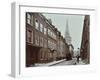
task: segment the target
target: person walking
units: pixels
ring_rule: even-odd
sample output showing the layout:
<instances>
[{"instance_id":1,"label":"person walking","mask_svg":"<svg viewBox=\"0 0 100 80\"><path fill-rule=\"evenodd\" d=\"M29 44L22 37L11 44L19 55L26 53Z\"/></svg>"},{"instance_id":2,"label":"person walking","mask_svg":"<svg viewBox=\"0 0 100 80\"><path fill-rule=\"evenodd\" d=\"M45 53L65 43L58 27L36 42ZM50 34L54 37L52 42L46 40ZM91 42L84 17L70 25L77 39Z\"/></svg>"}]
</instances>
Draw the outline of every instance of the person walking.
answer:
<instances>
[{"instance_id":1,"label":"person walking","mask_svg":"<svg viewBox=\"0 0 100 80\"><path fill-rule=\"evenodd\" d=\"M79 64L80 53L80 49L78 47L77 54L77 61Z\"/></svg>"},{"instance_id":2,"label":"person walking","mask_svg":"<svg viewBox=\"0 0 100 80\"><path fill-rule=\"evenodd\" d=\"M80 56L78 54L77 59L78 64L79 62L79 60Z\"/></svg>"}]
</instances>

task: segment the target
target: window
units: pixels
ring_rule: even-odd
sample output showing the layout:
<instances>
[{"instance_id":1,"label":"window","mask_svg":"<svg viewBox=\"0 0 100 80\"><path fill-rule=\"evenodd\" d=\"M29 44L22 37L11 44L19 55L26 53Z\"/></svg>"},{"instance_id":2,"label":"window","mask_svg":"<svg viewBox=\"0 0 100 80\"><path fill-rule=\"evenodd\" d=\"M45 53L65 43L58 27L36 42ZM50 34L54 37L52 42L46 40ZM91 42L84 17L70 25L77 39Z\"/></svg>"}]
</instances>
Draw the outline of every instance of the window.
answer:
<instances>
[{"instance_id":1,"label":"window","mask_svg":"<svg viewBox=\"0 0 100 80\"><path fill-rule=\"evenodd\" d=\"M56 49L56 44L54 42L54 49Z\"/></svg>"},{"instance_id":2,"label":"window","mask_svg":"<svg viewBox=\"0 0 100 80\"><path fill-rule=\"evenodd\" d=\"M31 24L31 16L28 12L27 17L27 23L30 24Z\"/></svg>"},{"instance_id":3,"label":"window","mask_svg":"<svg viewBox=\"0 0 100 80\"><path fill-rule=\"evenodd\" d=\"M48 48L50 48L50 41L48 39Z\"/></svg>"},{"instance_id":4,"label":"window","mask_svg":"<svg viewBox=\"0 0 100 80\"><path fill-rule=\"evenodd\" d=\"M38 45L39 45L39 36L37 35L35 35L35 44Z\"/></svg>"},{"instance_id":5,"label":"window","mask_svg":"<svg viewBox=\"0 0 100 80\"><path fill-rule=\"evenodd\" d=\"M39 24L38 20L35 20L35 26L38 31L39 29Z\"/></svg>"},{"instance_id":6,"label":"window","mask_svg":"<svg viewBox=\"0 0 100 80\"><path fill-rule=\"evenodd\" d=\"M54 33L52 31L52 38L54 38Z\"/></svg>"},{"instance_id":7,"label":"window","mask_svg":"<svg viewBox=\"0 0 100 80\"><path fill-rule=\"evenodd\" d=\"M40 31L43 32L43 24L40 23Z\"/></svg>"},{"instance_id":8,"label":"window","mask_svg":"<svg viewBox=\"0 0 100 80\"><path fill-rule=\"evenodd\" d=\"M46 36L47 30L47 28L44 27L44 33Z\"/></svg>"},{"instance_id":9,"label":"window","mask_svg":"<svg viewBox=\"0 0 100 80\"><path fill-rule=\"evenodd\" d=\"M53 43L54 42L50 41L50 48L53 49Z\"/></svg>"},{"instance_id":10,"label":"window","mask_svg":"<svg viewBox=\"0 0 100 80\"><path fill-rule=\"evenodd\" d=\"M54 39L56 39L56 35L52 32L51 33L51 37Z\"/></svg>"},{"instance_id":11,"label":"window","mask_svg":"<svg viewBox=\"0 0 100 80\"><path fill-rule=\"evenodd\" d=\"M56 49L56 45L53 41L53 49Z\"/></svg>"},{"instance_id":12,"label":"window","mask_svg":"<svg viewBox=\"0 0 100 80\"><path fill-rule=\"evenodd\" d=\"M50 29L48 29L48 34L50 37Z\"/></svg>"},{"instance_id":13,"label":"window","mask_svg":"<svg viewBox=\"0 0 100 80\"><path fill-rule=\"evenodd\" d=\"M54 34L53 33L53 38L56 39L56 35Z\"/></svg>"},{"instance_id":14,"label":"window","mask_svg":"<svg viewBox=\"0 0 100 80\"><path fill-rule=\"evenodd\" d=\"M33 41L32 31L31 30L27 30L27 42L33 42L32 39Z\"/></svg>"},{"instance_id":15,"label":"window","mask_svg":"<svg viewBox=\"0 0 100 80\"><path fill-rule=\"evenodd\" d=\"M48 47L51 49L53 49L53 44L49 39L48 41Z\"/></svg>"},{"instance_id":16,"label":"window","mask_svg":"<svg viewBox=\"0 0 100 80\"><path fill-rule=\"evenodd\" d=\"M54 43L52 41L52 49L54 49Z\"/></svg>"},{"instance_id":17,"label":"window","mask_svg":"<svg viewBox=\"0 0 100 80\"><path fill-rule=\"evenodd\" d=\"M52 37L52 32L50 32L50 36Z\"/></svg>"},{"instance_id":18,"label":"window","mask_svg":"<svg viewBox=\"0 0 100 80\"><path fill-rule=\"evenodd\" d=\"M44 47L47 48L47 41L48 40L44 39Z\"/></svg>"},{"instance_id":19,"label":"window","mask_svg":"<svg viewBox=\"0 0 100 80\"><path fill-rule=\"evenodd\" d=\"M40 37L40 46L43 47L43 37Z\"/></svg>"}]
</instances>

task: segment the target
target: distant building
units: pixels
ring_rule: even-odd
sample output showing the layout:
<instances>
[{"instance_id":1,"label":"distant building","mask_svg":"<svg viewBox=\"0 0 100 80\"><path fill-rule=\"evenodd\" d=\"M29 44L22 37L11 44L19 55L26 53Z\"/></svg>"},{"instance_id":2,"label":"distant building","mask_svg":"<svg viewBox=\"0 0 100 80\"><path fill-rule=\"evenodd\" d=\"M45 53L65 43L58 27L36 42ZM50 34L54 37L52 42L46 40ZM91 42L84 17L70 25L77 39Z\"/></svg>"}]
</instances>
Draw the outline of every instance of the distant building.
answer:
<instances>
[{"instance_id":1,"label":"distant building","mask_svg":"<svg viewBox=\"0 0 100 80\"><path fill-rule=\"evenodd\" d=\"M69 52L69 47L65 40L61 34L55 26L53 25L51 20L49 18L49 20L45 18L46 17L39 13L33 13L27 12L26 15L26 65L27 67L33 65L35 65L35 63L46 63L51 62L57 60L63 59L66 58L66 54L70 53Z\"/></svg>"},{"instance_id":2,"label":"distant building","mask_svg":"<svg viewBox=\"0 0 100 80\"><path fill-rule=\"evenodd\" d=\"M80 51L80 55L83 61L88 64L90 63L90 34L89 30L90 22L90 16L89 15L85 15L84 20L83 31L82 36L81 47Z\"/></svg>"},{"instance_id":3,"label":"distant building","mask_svg":"<svg viewBox=\"0 0 100 80\"><path fill-rule=\"evenodd\" d=\"M74 50L74 56L75 58L78 54L77 55L77 50Z\"/></svg>"},{"instance_id":4,"label":"distant building","mask_svg":"<svg viewBox=\"0 0 100 80\"><path fill-rule=\"evenodd\" d=\"M80 56L80 49L78 48L77 52L77 56Z\"/></svg>"},{"instance_id":5,"label":"distant building","mask_svg":"<svg viewBox=\"0 0 100 80\"><path fill-rule=\"evenodd\" d=\"M69 50L72 58L73 56L74 58L74 48L72 44L69 45Z\"/></svg>"}]
</instances>

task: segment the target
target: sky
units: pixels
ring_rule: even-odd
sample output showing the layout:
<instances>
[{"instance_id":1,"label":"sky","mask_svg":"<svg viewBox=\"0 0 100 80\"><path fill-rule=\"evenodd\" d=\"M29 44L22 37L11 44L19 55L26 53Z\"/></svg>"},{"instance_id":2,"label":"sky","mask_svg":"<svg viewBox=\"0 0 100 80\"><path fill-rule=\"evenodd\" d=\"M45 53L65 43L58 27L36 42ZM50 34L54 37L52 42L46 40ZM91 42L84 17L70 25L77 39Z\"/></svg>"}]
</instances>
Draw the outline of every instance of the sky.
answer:
<instances>
[{"instance_id":1,"label":"sky","mask_svg":"<svg viewBox=\"0 0 100 80\"><path fill-rule=\"evenodd\" d=\"M60 14L45 14L47 13L43 14L47 19L51 19L52 20L52 24L60 31L63 37L65 37L65 33L66 27L67 24L69 29L69 33L72 39L72 41L71 42L74 47L74 50L78 50L76 49L80 48L81 44L82 33L83 27L84 16L82 15L74 15ZM68 24L67 23L68 20Z\"/></svg>"}]
</instances>

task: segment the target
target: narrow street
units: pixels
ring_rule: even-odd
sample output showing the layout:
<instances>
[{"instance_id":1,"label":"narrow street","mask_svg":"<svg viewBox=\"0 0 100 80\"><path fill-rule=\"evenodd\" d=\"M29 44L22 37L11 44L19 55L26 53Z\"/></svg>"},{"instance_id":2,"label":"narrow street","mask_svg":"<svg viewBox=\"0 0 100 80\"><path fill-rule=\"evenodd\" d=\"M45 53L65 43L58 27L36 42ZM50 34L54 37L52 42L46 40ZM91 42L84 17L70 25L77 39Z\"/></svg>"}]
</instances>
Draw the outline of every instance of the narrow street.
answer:
<instances>
[{"instance_id":1,"label":"narrow street","mask_svg":"<svg viewBox=\"0 0 100 80\"><path fill-rule=\"evenodd\" d=\"M55 61L48 63L43 63L45 64L41 63L43 64L36 64L31 66L33 66L37 67L42 66L46 66L50 67L57 66L62 66L75 65L85 65L85 63L83 63L80 59L78 63L77 61L77 58L74 58L71 60L66 61L66 59L61 60L57 61Z\"/></svg>"},{"instance_id":2,"label":"narrow street","mask_svg":"<svg viewBox=\"0 0 100 80\"><path fill-rule=\"evenodd\" d=\"M73 60L65 61L61 62L53 65L51 66L58 66L71 65L84 65L86 63L83 63L80 59L79 63L77 63L77 59L75 58L71 59Z\"/></svg>"},{"instance_id":3,"label":"narrow street","mask_svg":"<svg viewBox=\"0 0 100 80\"><path fill-rule=\"evenodd\" d=\"M77 60L76 58L71 59L73 60L65 61L61 62L53 65L51 66L58 66L71 65L76 65L74 64L78 61Z\"/></svg>"}]
</instances>

